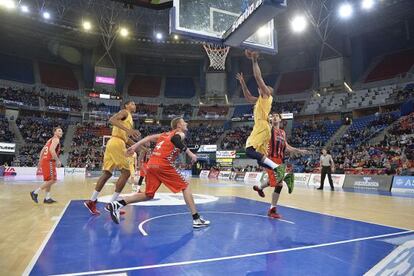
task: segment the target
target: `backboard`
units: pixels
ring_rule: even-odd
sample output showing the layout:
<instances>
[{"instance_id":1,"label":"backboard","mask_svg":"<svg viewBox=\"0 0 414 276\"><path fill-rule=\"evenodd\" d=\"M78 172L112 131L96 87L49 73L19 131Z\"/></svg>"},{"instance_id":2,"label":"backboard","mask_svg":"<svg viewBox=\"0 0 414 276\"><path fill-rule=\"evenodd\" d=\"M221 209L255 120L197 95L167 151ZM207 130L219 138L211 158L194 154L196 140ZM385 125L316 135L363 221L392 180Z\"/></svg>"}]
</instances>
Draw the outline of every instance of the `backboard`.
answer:
<instances>
[{"instance_id":1,"label":"backboard","mask_svg":"<svg viewBox=\"0 0 414 276\"><path fill-rule=\"evenodd\" d=\"M235 47L249 48L271 53L277 53L277 40L273 17L274 18L286 8L286 0L174 0L170 16L170 32L180 34L189 37L214 43Z\"/></svg>"}]
</instances>

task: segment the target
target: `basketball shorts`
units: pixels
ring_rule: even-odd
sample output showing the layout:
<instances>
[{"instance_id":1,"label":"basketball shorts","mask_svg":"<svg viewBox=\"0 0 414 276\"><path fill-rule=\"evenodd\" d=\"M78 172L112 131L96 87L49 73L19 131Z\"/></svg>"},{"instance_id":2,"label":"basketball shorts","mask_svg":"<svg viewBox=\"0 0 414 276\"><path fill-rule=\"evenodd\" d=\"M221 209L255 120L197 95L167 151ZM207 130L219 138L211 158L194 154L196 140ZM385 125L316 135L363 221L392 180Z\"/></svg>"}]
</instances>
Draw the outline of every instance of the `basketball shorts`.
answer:
<instances>
[{"instance_id":1,"label":"basketball shorts","mask_svg":"<svg viewBox=\"0 0 414 276\"><path fill-rule=\"evenodd\" d=\"M142 163L140 167L140 169L139 176L142 177L146 177L147 172L148 168L148 164L146 163Z\"/></svg>"},{"instance_id":2,"label":"basketball shorts","mask_svg":"<svg viewBox=\"0 0 414 276\"><path fill-rule=\"evenodd\" d=\"M104 155L103 166L103 170L111 172L116 169L124 169L129 171L130 169L129 163L127 158L125 155L126 151L126 147L125 142L121 139L116 137L112 137L107 142L105 151Z\"/></svg>"},{"instance_id":3,"label":"basketball shorts","mask_svg":"<svg viewBox=\"0 0 414 276\"><path fill-rule=\"evenodd\" d=\"M170 189L173 193L177 193L187 188L188 184L187 182L177 169L171 165L165 164L161 165L152 164L148 166L146 177L146 187L145 194L149 197L153 197L158 189L162 183Z\"/></svg>"},{"instance_id":4,"label":"basketball shorts","mask_svg":"<svg viewBox=\"0 0 414 276\"><path fill-rule=\"evenodd\" d=\"M263 155L267 155L268 147L269 142L271 138L271 130L270 126L268 122L264 120L263 120L256 122L251 133L246 142L246 148L251 147L253 147L258 152L262 153Z\"/></svg>"},{"instance_id":5,"label":"basketball shorts","mask_svg":"<svg viewBox=\"0 0 414 276\"><path fill-rule=\"evenodd\" d=\"M46 181L57 180L57 176L56 161L46 160L42 160L41 163L41 167L44 181Z\"/></svg>"}]
</instances>

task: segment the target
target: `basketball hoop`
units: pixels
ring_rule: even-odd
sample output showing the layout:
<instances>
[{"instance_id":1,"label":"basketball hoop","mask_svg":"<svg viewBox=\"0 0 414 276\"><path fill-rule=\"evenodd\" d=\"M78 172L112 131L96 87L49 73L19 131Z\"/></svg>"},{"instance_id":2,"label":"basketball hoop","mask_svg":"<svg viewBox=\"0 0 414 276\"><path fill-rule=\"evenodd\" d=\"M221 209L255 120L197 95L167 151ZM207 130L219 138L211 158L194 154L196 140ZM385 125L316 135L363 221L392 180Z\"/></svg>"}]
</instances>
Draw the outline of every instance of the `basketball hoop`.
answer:
<instances>
[{"instance_id":1,"label":"basketball hoop","mask_svg":"<svg viewBox=\"0 0 414 276\"><path fill-rule=\"evenodd\" d=\"M225 63L227 55L229 51L230 47L226 46L222 46L213 44L209 44L205 43L207 44L203 44L203 46L209 58L210 62L210 67L214 68L216 70L225 70Z\"/></svg>"}]
</instances>

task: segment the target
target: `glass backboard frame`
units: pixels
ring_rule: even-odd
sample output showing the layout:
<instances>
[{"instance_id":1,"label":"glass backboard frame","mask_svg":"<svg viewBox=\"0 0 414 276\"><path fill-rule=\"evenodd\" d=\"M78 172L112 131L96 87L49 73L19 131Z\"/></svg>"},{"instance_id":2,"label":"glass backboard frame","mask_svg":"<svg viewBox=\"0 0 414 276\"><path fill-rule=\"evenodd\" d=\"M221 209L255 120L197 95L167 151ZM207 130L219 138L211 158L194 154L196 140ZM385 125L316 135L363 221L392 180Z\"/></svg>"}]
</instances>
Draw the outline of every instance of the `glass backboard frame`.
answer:
<instances>
[{"instance_id":1,"label":"glass backboard frame","mask_svg":"<svg viewBox=\"0 0 414 276\"><path fill-rule=\"evenodd\" d=\"M194 39L222 45L232 46L234 47L235 45L226 44L226 37L223 36L228 32L228 30L231 26L224 31L220 32L214 32L214 13L229 14L229 16L233 16L235 20L240 16L241 12L237 13L215 8L216 7L210 7L208 22L209 27L211 31L199 30L191 29L180 25L180 0L173 0L173 6L170 12L170 33L177 34ZM277 35L274 23L274 19L272 19L267 23L265 24L271 31L265 35L267 44L259 44L248 39L252 37L257 34L257 33L248 38L241 43L236 47L249 48L273 54L278 53L277 40ZM251 20L255 16L252 13L246 20ZM286 1L281 6L286 6Z\"/></svg>"}]
</instances>

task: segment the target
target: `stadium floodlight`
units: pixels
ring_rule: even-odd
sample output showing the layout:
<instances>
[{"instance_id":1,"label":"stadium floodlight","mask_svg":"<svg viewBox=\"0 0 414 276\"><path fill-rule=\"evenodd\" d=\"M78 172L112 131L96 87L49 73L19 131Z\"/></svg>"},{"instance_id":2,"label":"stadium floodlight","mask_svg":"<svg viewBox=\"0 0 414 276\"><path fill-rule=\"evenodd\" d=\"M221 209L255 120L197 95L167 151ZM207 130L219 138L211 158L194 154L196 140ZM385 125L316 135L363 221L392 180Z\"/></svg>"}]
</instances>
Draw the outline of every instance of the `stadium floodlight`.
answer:
<instances>
[{"instance_id":1,"label":"stadium floodlight","mask_svg":"<svg viewBox=\"0 0 414 276\"><path fill-rule=\"evenodd\" d=\"M296 15L291 22L291 29L294 31L292 32L298 33L303 32L306 28L308 23L305 17L301 15Z\"/></svg>"},{"instance_id":2,"label":"stadium floodlight","mask_svg":"<svg viewBox=\"0 0 414 276\"><path fill-rule=\"evenodd\" d=\"M42 15L44 19L50 19L51 16L49 12L45 11L44 11Z\"/></svg>"},{"instance_id":3,"label":"stadium floodlight","mask_svg":"<svg viewBox=\"0 0 414 276\"><path fill-rule=\"evenodd\" d=\"M84 21L82 25L84 30L88 31L91 30L92 26L92 24L88 21Z\"/></svg>"},{"instance_id":4,"label":"stadium floodlight","mask_svg":"<svg viewBox=\"0 0 414 276\"><path fill-rule=\"evenodd\" d=\"M20 8L23 13L29 13L30 11L28 6L26 5L22 5Z\"/></svg>"},{"instance_id":5,"label":"stadium floodlight","mask_svg":"<svg viewBox=\"0 0 414 276\"><path fill-rule=\"evenodd\" d=\"M374 0L362 0L361 5L362 9L367 10L371 9L374 5Z\"/></svg>"},{"instance_id":6,"label":"stadium floodlight","mask_svg":"<svg viewBox=\"0 0 414 276\"><path fill-rule=\"evenodd\" d=\"M351 17L353 12L353 8L351 4L349 3L344 3L340 5L338 12L340 17L345 19Z\"/></svg>"},{"instance_id":7,"label":"stadium floodlight","mask_svg":"<svg viewBox=\"0 0 414 276\"><path fill-rule=\"evenodd\" d=\"M161 32L157 32L156 34L156 38L159 40L161 40L163 38L163 34Z\"/></svg>"},{"instance_id":8,"label":"stadium floodlight","mask_svg":"<svg viewBox=\"0 0 414 276\"><path fill-rule=\"evenodd\" d=\"M175 34L173 37L174 40L178 40L179 38L179 36Z\"/></svg>"},{"instance_id":9,"label":"stadium floodlight","mask_svg":"<svg viewBox=\"0 0 414 276\"><path fill-rule=\"evenodd\" d=\"M16 8L16 3L12 0L0 0L0 6L10 10L12 10Z\"/></svg>"},{"instance_id":10,"label":"stadium floodlight","mask_svg":"<svg viewBox=\"0 0 414 276\"><path fill-rule=\"evenodd\" d=\"M120 28L120 35L124 37L127 37L129 34L128 28L127 30L125 27L121 27L123 28Z\"/></svg>"}]
</instances>

